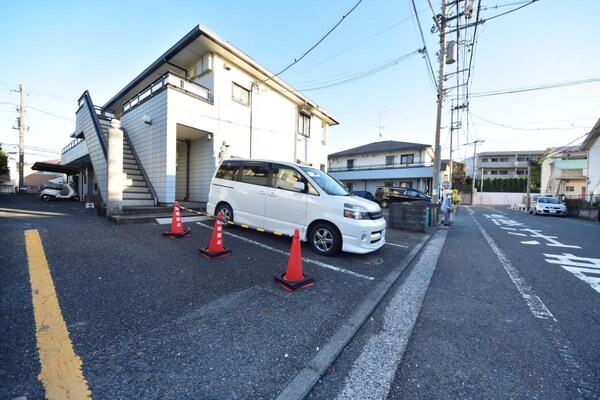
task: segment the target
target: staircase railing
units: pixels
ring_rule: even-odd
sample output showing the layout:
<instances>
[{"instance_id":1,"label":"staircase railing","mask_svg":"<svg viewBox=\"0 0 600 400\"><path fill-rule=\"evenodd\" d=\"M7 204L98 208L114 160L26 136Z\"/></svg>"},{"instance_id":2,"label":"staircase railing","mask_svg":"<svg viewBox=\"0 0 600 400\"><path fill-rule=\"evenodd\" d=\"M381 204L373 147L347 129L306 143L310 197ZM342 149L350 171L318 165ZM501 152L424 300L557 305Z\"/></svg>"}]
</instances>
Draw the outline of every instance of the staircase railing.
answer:
<instances>
[{"instance_id":1,"label":"staircase railing","mask_svg":"<svg viewBox=\"0 0 600 400\"><path fill-rule=\"evenodd\" d=\"M127 140L129 147L141 173L153 197L154 205L157 205L158 201L157 194L138 156L128 134L125 128L121 127L122 132L123 130L124 138Z\"/></svg>"},{"instance_id":2,"label":"staircase railing","mask_svg":"<svg viewBox=\"0 0 600 400\"><path fill-rule=\"evenodd\" d=\"M87 89L82 95L78 101L81 107L81 101L83 100L90 114L91 119L102 150L104 156L106 160L108 160L107 147L107 143L105 135L103 133L95 107L92 102L91 97Z\"/></svg>"}]
</instances>

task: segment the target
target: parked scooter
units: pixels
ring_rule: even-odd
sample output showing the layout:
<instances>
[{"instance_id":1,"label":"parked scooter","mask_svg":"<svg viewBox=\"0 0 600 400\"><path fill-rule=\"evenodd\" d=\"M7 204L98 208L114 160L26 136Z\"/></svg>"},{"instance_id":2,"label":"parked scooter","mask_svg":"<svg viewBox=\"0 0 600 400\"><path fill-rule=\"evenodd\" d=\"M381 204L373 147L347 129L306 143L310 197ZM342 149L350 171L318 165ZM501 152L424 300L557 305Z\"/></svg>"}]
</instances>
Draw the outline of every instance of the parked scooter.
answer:
<instances>
[{"instance_id":1,"label":"parked scooter","mask_svg":"<svg viewBox=\"0 0 600 400\"><path fill-rule=\"evenodd\" d=\"M75 191L69 184L63 182L61 178L57 178L49 181L44 184L44 188L39 196L41 200L46 202L52 200L68 200L79 201L80 199L79 195Z\"/></svg>"}]
</instances>

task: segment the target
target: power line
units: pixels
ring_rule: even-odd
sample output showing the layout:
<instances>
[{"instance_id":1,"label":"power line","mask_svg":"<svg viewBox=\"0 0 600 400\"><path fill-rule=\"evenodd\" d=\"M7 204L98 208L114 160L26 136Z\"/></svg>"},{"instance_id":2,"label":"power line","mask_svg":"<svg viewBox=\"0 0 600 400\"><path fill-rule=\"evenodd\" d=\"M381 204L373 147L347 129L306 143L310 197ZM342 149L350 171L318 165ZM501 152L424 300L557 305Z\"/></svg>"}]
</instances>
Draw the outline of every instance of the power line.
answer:
<instances>
[{"instance_id":1,"label":"power line","mask_svg":"<svg viewBox=\"0 0 600 400\"><path fill-rule=\"evenodd\" d=\"M511 13L517 11L534 3L540 0L531 0L531 1L514 9L510 10L500 14L493 16L482 21L482 23Z\"/></svg>"},{"instance_id":2,"label":"power line","mask_svg":"<svg viewBox=\"0 0 600 400\"><path fill-rule=\"evenodd\" d=\"M475 98L480 97L485 97L525 92L541 90L570 86L596 82L600 82L600 77L594 77L580 80L561 82L556 83L530 87L526 88L520 88L512 89L500 90L471 94L471 97Z\"/></svg>"},{"instance_id":3,"label":"power line","mask_svg":"<svg viewBox=\"0 0 600 400\"><path fill-rule=\"evenodd\" d=\"M516 130L533 131L558 130L575 129L582 129L580 128L590 129L590 127L580 126L561 127L539 128L523 128L511 126L494 122L483 118L476 115L469 111L470 115L480 120L488 123L494 125L499 126L505 128Z\"/></svg>"},{"instance_id":4,"label":"power line","mask_svg":"<svg viewBox=\"0 0 600 400\"><path fill-rule=\"evenodd\" d=\"M416 21L418 26L423 47L422 52L421 52L424 56L424 58L431 73L432 79L433 84L437 93L437 84L435 75L427 49L425 40L422 28L414 0L411 0L412 5Z\"/></svg>"},{"instance_id":5,"label":"power line","mask_svg":"<svg viewBox=\"0 0 600 400\"><path fill-rule=\"evenodd\" d=\"M339 22L324 35L319 41L303 54L300 58L296 59L290 64L278 73L262 81L262 83L269 81L273 78L278 76L294 65L300 61L313 50L326 38L344 21L344 19L354 11L363 0L359 0L349 12L342 16Z\"/></svg>"},{"instance_id":6,"label":"power line","mask_svg":"<svg viewBox=\"0 0 600 400\"><path fill-rule=\"evenodd\" d=\"M324 85L315 87L308 87L296 90L303 92L308 91L319 90L349 83L372 75L394 66L403 61L419 53L419 50L418 50L398 58L386 64L376 67L371 70L364 72L358 74L354 76Z\"/></svg>"},{"instance_id":7,"label":"power line","mask_svg":"<svg viewBox=\"0 0 600 400\"><path fill-rule=\"evenodd\" d=\"M27 107L27 108L35 110L52 116L62 119L72 122L76 122L74 120L64 117L57 115L47 111L30 106Z\"/></svg>"}]
</instances>

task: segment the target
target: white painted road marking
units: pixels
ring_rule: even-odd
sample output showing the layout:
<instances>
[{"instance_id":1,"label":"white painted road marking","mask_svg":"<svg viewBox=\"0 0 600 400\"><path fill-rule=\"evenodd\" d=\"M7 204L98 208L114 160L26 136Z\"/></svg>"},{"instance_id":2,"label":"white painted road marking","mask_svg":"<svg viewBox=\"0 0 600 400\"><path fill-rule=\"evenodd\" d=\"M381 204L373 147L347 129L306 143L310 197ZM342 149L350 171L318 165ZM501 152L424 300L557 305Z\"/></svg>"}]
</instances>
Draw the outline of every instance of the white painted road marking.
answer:
<instances>
[{"instance_id":1,"label":"white painted road marking","mask_svg":"<svg viewBox=\"0 0 600 400\"><path fill-rule=\"evenodd\" d=\"M329 269L333 270L337 272L341 272L349 275L368 280L373 280L376 278L361 274L348 270L328 264L318 261L302 257L302 261L308 263L314 264ZM230 232L223 232L224 234L246 242L247 242L283 255L289 256L289 252L288 252L268 246L256 241L246 238L242 236L236 235ZM214 228L212 227L199 222L195 223L201 226L212 230Z\"/></svg>"},{"instance_id":2,"label":"white painted road marking","mask_svg":"<svg viewBox=\"0 0 600 400\"><path fill-rule=\"evenodd\" d=\"M405 248L409 248L409 246L397 244L387 242L384 244L392 246Z\"/></svg>"},{"instance_id":3,"label":"white painted road marking","mask_svg":"<svg viewBox=\"0 0 600 400\"><path fill-rule=\"evenodd\" d=\"M448 232L447 230L439 230L428 243L423 252L407 277L405 282L395 291L383 317L384 325L382 331L369 339L361 353L354 363L351 370L345 379L344 386L336 399L383 399L387 398L397 368L401 360L420 310Z\"/></svg>"},{"instance_id":4,"label":"white painted road marking","mask_svg":"<svg viewBox=\"0 0 600 400\"><path fill-rule=\"evenodd\" d=\"M595 290L600 293L600 259L580 257L567 253L563 253L562 255L544 254L547 257L546 262L553 264L559 264L564 269L570 272L578 278L586 283Z\"/></svg>"},{"instance_id":5,"label":"white painted road marking","mask_svg":"<svg viewBox=\"0 0 600 400\"><path fill-rule=\"evenodd\" d=\"M519 292L525 300L532 313L536 318L545 319L549 318L554 319L554 317L539 297L535 294L533 290L520 275L518 269L512 264L479 222L472 216L473 220L503 266Z\"/></svg>"}]
</instances>

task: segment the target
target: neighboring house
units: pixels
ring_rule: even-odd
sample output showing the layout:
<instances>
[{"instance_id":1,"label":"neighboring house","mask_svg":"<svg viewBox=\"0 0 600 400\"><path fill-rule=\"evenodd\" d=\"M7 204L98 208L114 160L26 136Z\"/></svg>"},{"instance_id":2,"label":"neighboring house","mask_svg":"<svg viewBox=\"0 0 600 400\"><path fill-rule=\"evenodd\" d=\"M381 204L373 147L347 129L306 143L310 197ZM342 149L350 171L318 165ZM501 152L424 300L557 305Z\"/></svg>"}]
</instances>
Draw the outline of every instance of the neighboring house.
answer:
<instances>
[{"instance_id":1,"label":"neighboring house","mask_svg":"<svg viewBox=\"0 0 600 400\"><path fill-rule=\"evenodd\" d=\"M540 159L545 152L541 150L539 151L513 151L491 152L482 152L477 154L475 158L475 164L476 168L474 173L475 179L479 180L484 179L491 179L498 178L502 179L517 178L527 178L528 174L528 160L534 161ZM472 166L469 170L469 176L473 176Z\"/></svg>"},{"instance_id":2,"label":"neighboring house","mask_svg":"<svg viewBox=\"0 0 600 400\"><path fill-rule=\"evenodd\" d=\"M5 150L8 157L8 164L9 172L6 174L0 175L0 194L15 194L17 191L19 178L17 165L18 159L18 153L15 158L15 155Z\"/></svg>"},{"instance_id":3,"label":"neighboring house","mask_svg":"<svg viewBox=\"0 0 600 400\"><path fill-rule=\"evenodd\" d=\"M420 190L427 193L430 191L433 173L433 163L434 153L432 147L426 144L411 143L394 141L381 141L334 153L328 156L328 173L346 185L350 191L359 190L365 190L374 193L377 187L385 186L408 187Z\"/></svg>"},{"instance_id":4,"label":"neighboring house","mask_svg":"<svg viewBox=\"0 0 600 400\"><path fill-rule=\"evenodd\" d=\"M580 145L563 147L548 148L544 153L542 158L541 173L541 191L554 196L563 195L574 197L585 196L587 188L587 151L580 149Z\"/></svg>"},{"instance_id":5,"label":"neighboring house","mask_svg":"<svg viewBox=\"0 0 600 400\"><path fill-rule=\"evenodd\" d=\"M580 149L587 152L587 168L586 193L590 196L596 198L596 202L600 202L600 118L584 140Z\"/></svg>"},{"instance_id":6,"label":"neighboring house","mask_svg":"<svg viewBox=\"0 0 600 400\"><path fill-rule=\"evenodd\" d=\"M80 97L73 142L63 149L62 164L80 169L82 177L78 190L85 195L99 195L103 202L107 202L107 131L113 118L119 119L124 133L124 206L139 205L170 204L177 200L207 202L211 178L221 158L232 157L264 158L290 161L325 169L327 161L326 145L329 127L338 123L322 108L299 93L247 55L202 26L197 26L101 107L95 106L88 91Z\"/></svg>"},{"instance_id":7,"label":"neighboring house","mask_svg":"<svg viewBox=\"0 0 600 400\"><path fill-rule=\"evenodd\" d=\"M461 162L456 161L452 161L452 183L453 185L458 182L462 182L466 177L466 164ZM440 178L441 182L450 181L450 160L446 159L442 159L441 162L440 174Z\"/></svg>"}]
</instances>

